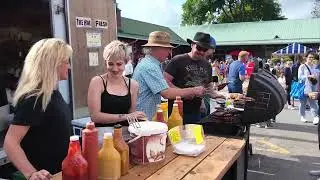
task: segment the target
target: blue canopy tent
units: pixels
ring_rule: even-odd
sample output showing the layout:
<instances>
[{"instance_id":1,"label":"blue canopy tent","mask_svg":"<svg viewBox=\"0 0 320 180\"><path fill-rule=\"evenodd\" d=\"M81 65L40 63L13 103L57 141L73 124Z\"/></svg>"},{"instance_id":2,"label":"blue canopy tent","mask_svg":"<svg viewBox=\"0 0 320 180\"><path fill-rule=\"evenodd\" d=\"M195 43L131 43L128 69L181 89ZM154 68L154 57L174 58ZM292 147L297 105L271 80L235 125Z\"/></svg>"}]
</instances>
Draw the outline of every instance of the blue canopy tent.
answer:
<instances>
[{"instance_id":1,"label":"blue canopy tent","mask_svg":"<svg viewBox=\"0 0 320 180\"><path fill-rule=\"evenodd\" d=\"M289 45L288 46L277 51L271 54L276 55L291 55L300 54L304 54L309 51L315 51L314 49L307 47L298 43L293 43Z\"/></svg>"}]
</instances>

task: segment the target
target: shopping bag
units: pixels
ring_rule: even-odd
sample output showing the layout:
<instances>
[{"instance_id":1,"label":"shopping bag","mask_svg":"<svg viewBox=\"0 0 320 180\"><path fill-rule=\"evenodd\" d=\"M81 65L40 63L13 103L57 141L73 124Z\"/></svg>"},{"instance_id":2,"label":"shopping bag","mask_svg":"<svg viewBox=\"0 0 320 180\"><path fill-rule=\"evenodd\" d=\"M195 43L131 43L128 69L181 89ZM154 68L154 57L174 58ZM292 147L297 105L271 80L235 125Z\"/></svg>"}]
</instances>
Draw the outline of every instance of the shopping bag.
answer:
<instances>
[{"instance_id":1,"label":"shopping bag","mask_svg":"<svg viewBox=\"0 0 320 180\"><path fill-rule=\"evenodd\" d=\"M290 96L294 98L299 99L303 98L304 94L305 84L303 81L299 81L297 82L296 81L292 82L291 90L290 95Z\"/></svg>"}]
</instances>

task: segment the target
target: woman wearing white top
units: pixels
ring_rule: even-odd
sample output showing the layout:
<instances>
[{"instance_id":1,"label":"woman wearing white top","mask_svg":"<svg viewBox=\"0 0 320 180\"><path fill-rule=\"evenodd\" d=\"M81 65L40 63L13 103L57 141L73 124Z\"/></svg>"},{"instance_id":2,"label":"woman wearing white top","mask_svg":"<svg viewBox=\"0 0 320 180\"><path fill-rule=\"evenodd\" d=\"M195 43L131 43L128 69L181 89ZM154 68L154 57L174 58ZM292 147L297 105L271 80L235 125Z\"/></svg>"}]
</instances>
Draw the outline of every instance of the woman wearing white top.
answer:
<instances>
[{"instance_id":1,"label":"woman wearing white top","mask_svg":"<svg viewBox=\"0 0 320 180\"><path fill-rule=\"evenodd\" d=\"M314 57L314 53L310 52L309 51L306 55L306 63L301 65L299 68L298 73L298 78L299 80L304 82L305 84L304 94L305 94L303 98L300 99L299 113L302 122L308 122L308 121L305 116L306 105L307 101L309 102L313 119L313 124L318 124L319 120L318 113L318 105L316 101L309 98L308 93L317 91L317 84L319 83L312 83L312 79L318 79L316 75L317 74L315 70L312 66L312 64Z\"/></svg>"}]
</instances>

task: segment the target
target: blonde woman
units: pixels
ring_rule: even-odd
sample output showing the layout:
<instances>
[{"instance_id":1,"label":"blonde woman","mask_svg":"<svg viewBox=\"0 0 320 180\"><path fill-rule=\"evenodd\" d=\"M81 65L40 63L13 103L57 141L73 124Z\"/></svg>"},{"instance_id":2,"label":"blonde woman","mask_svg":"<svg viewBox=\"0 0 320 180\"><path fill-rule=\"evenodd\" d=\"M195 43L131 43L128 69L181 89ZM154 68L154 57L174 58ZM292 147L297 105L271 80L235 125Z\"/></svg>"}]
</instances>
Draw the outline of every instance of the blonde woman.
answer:
<instances>
[{"instance_id":1,"label":"blonde woman","mask_svg":"<svg viewBox=\"0 0 320 180\"><path fill-rule=\"evenodd\" d=\"M17 89L14 95L13 104L15 107L15 115L6 135L4 144L4 148L10 160L21 173L29 180L49 180L52 174L61 171L61 164L67 153L70 133L70 127L71 115L68 106L57 89L58 80L65 80L68 78L69 60L72 54L72 48L60 39L51 38L41 40L34 44L31 48L25 60L24 65Z\"/></svg>"},{"instance_id":2,"label":"blonde woman","mask_svg":"<svg viewBox=\"0 0 320 180\"><path fill-rule=\"evenodd\" d=\"M126 45L122 42L117 40L113 41L105 47L103 54L104 60L105 58L106 73L99 76L93 77L90 83L88 93L88 106L91 118L95 122L97 126L112 126L116 124L120 124L124 126L128 126L127 119L128 116L132 116L138 118L144 118L145 114L142 112L136 111L136 106L138 91L138 83L134 80L123 76L124 69L128 59Z\"/></svg>"}]
</instances>

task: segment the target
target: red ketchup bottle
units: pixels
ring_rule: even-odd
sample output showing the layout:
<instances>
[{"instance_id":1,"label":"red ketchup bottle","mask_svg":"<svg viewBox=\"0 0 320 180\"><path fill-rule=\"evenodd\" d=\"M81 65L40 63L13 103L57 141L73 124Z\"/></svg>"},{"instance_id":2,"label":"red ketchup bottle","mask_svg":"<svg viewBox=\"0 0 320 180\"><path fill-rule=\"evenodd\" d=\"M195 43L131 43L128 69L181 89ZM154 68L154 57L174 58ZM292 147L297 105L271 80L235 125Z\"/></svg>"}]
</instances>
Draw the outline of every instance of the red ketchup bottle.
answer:
<instances>
[{"instance_id":1,"label":"red ketchup bottle","mask_svg":"<svg viewBox=\"0 0 320 180\"><path fill-rule=\"evenodd\" d=\"M164 120L163 116L163 112L162 109L158 109L157 111L157 115L156 119L158 122L162 122L167 124L168 123Z\"/></svg>"},{"instance_id":2,"label":"red ketchup bottle","mask_svg":"<svg viewBox=\"0 0 320 180\"><path fill-rule=\"evenodd\" d=\"M88 180L88 164L87 162L82 155L79 140L79 136L71 136L70 139L69 148L67 157L63 160L62 165L62 180Z\"/></svg>"},{"instance_id":3,"label":"red ketchup bottle","mask_svg":"<svg viewBox=\"0 0 320 180\"><path fill-rule=\"evenodd\" d=\"M97 180L98 178L98 154L99 150L98 143L98 130L93 122L88 122L86 125L86 130L85 128L82 132L82 153L88 164L88 180Z\"/></svg>"}]
</instances>

